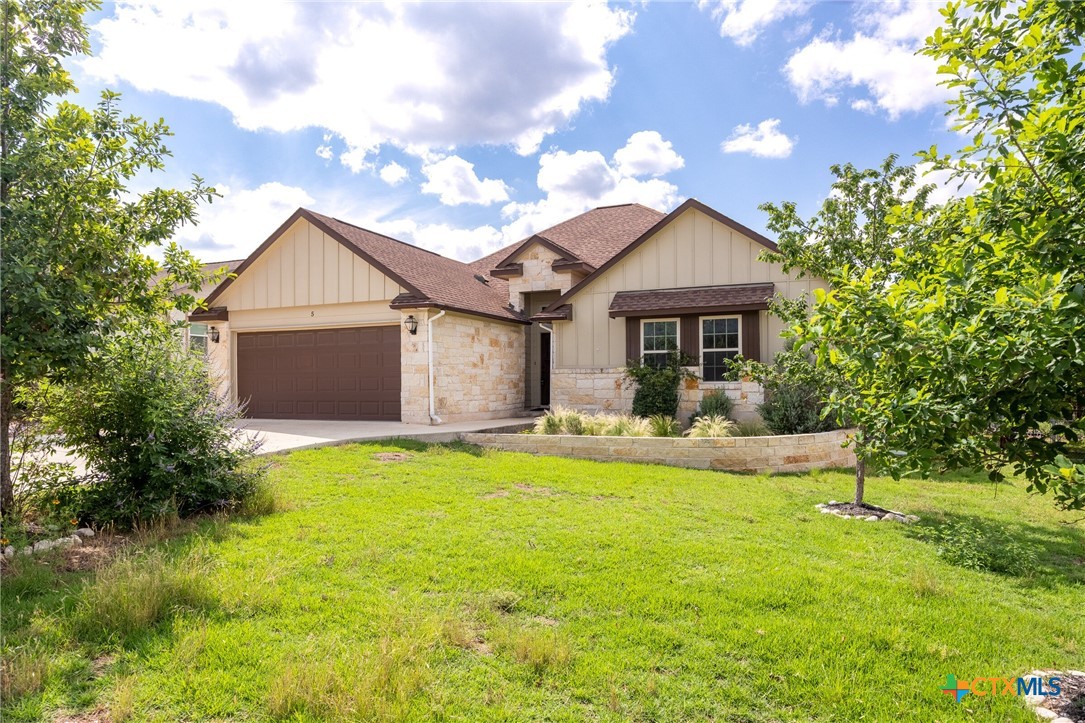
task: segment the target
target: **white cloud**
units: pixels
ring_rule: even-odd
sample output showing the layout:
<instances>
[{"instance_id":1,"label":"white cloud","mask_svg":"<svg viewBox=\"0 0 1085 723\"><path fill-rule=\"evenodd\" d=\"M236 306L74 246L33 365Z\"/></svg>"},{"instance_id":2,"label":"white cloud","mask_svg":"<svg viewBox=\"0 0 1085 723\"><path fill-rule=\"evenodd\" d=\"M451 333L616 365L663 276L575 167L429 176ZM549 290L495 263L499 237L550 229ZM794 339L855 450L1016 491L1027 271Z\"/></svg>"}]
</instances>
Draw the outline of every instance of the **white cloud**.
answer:
<instances>
[{"instance_id":1,"label":"white cloud","mask_svg":"<svg viewBox=\"0 0 1085 723\"><path fill-rule=\"evenodd\" d=\"M703 9L709 8L713 18L720 23L720 35L731 39L740 46L748 46L756 40L761 31L770 25L784 18L805 13L810 5L802 0L699 0L698 6Z\"/></svg>"},{"instance_id":2,"label":"white cloud","mask_svg":"<svg viewBox=\"0 0 1085 723\"><path fill-rule=\"evenodd\" d=\"M485 225L473 228L457 228L444 223L421 224L409 219L397 219L393 220L378 221L369 226L373 230L435 252L445 256L463 261L472 261L482 257L507 244L501 231L489 225Z\"/></svg>"},{"instance_id":3,"label":"white cloud","mask_svg":"<svg viewBox=\"0 0 1085 723\"><path fill-rule=\"evenodd\" d=\"M915 165L917 185L934 185L933 189L928 197L930 203L936 205L942 204L954 198L966 197L973 194L978 189L978 179L974 176L968 175L956 178L950 170L935 170L930 162L922 162Z\"/></svg>"},{"instance_id":4,"label":"white cloud","mask_svg":"<svg viewBox=\"0 0 1085 723\"><path fill-rule=\"evenodd\" d=\"M664 140L658 131L640 131L632 135L624 147L615 152L613 159L620 173L629 176L659 176L683 167L685 162L683 158L675 152L670 141Z\"/></svg>"},{"instance_id":5,"label":"white cloud","mask_svg":"<svg viewBox=\"0 0 1085 723\"><path fill-rule=\"evenodd\" d=\"M675 185L660 178L639 179L619 163L612 166L601 152L580 150L571 153L560 150L541 155L537 186L546 195L538 201L508 204L502 208L502 213L509 221L502 229L507 244L597 206L631 203L636 203L667 211L677 203L677 190ZM660 139L661 143L669 147L669 143Z\"/></svg>"},{"instance_id":6,"label":"white cloud","mask_svg":"<svg viewBox=\"0 0 1085 723\"><path fill-rule=\"evenodd\" d=\"M850 98L850 106L866 113L878 108L894 119L906 112L918 111L941 102L949 96L949 91L938 85L937 63L932 59L916 54L925 39L941 22L938 4L921 0L896 0L882 4L863 3L856 6L855 23L858 29L851 39L844 40L824 35L813 39L790 57L784 68L784 74L802 102L820 100L831 106L836 104L842 95L859 92L862 96Z\"/></svg>"},{"instance_id":7,"label":"white cloud","mask_svg":"<svg viewBox=\"0 0 1085 723\"><path fill-rule=\"evenodd\" d=\"M534 153L545 136L566 125L586 103L607 98L614 78L606 58L610 45L631 31L634 13L598 2L576 4L532 3L405 4L319 3L223 3L213 0L179 3L160 0L146 3L117 2L112 14L92 26L101 45L97 56L81 61L88 74L107 82L126 81L138 89L220 104L229 110L240 127L249 130L289 131L320 126L344 140L347 148L339 158L354 171L369 167L368 160L381 145L444 149L471 144L512 144L522 154Z\"/></svg>"},{"instance_id":8,"label":"white cloud","mask_svg":"<svg viewBox=\"0 0 1085 723\"><path fill-rule=\"evenodd\" d=\"M409 177L408 169L393 161L383 166L380 170L378 175L384 182L391 186L397 186Z\"/></svg>"},{"instance_id":9,"label":"white cloud","mask_svg":"<svg viewBox=\"0 0 1085 723\"><path fill-rule=\"evenodd\" d=\"M725 153L749 153L757 157L768 158L785 158L790 156L797 139L788 136L779 130L781 121L777 119L766 119L758 124L756 128L748 124L743 124L734 128L730 137L721 144L721 150Z\"/></svg>"},{"instance_id":10,"label":"white cloud","mask_svg":"<svg viewBox=\"0 0 1085 723\"><path fill-rule=\"evenodd\" d=\"M473 164L458 156L452 155L423 165L422 172L427 180L420 186L423 193L438 195L441 204L453 206L467 203L471 204L488 205L498 202L508 200L507 188L503 181L496 179L480 179L475 172Z\"/></svg>"},{"instance_id":11,"label":"white cloud","mask_svg":"<svg viewBox=\"0 0 1085 723\"><path fill-rule=\"evenodd\" d=\"M222 196L209 205L201 207L197 225L187 225L180 228L174 240L206 262L245 258L292 213L299 207L312 205L315 199L302 188L274 182L264 184L252 189L233 189L226 185L218 184L217 189Z\"/></svg>"},{"instance_id":12,"label":"white cloud","mask_svg":"<svg viewBox=\"0 0 1085 723\"><path fill-rule=\"evenodd\" d=\"M317 156L325 160L331 160L333 153L332 149L328 144L318 146L315 152Z\"/></svg>"}]
</instances>

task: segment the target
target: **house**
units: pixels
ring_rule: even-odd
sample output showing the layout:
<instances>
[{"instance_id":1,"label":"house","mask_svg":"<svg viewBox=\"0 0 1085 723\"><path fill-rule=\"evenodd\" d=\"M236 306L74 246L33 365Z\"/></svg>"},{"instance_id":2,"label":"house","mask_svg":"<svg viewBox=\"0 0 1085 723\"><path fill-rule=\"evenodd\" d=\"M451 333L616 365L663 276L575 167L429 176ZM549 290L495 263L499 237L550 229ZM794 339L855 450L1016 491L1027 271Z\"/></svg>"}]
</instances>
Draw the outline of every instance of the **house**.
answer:
<instances>
[{"instance_id":1,"label":"house","mask_svg":"<svg viewBox=\"0 0 1085 723\"><path fill-rule=\"evenodd\" d=\"M184 348L200 350L206 353L208 349L209 325L205 323L191 322L181 327L179 331L180 341ZM201 274L208 279L220 279L234 272L244 260L228 260L224 261L201 264ZM168 316L170 322L179 325L186 321L186 314L175 309L170 309ZM173 295L191 294L199 298L199 292L187 286L172 289ZM164 273L160 273L156 278L156 282L164 277Z\"/></svg>"},{"instance_id":2,"label":"house","mask_svg":"<svg viewBox=\"0 0 1085 723\"><path fill-rule=\"evenodd\" d=\"M621 371L627 360L677 347L698 359L700 380L683 390L681 412L690 413L708 389L722 388L736 400L736 416L753 416L762 392L756 383L721 380L722 361L736 354L766 360L782 348L781 323L765 311L773 293L795 299L823 283L783 273L779 266L757 260L759 252L775 243L692 198L667 214L635 204L593 209L469 264L456 261L310 210L299 209L208 295L205 309L189 316L193 323L207 324L213 340L207 355L229 392L247 403L249 416L265 418L392 420L425 424L516 416L529 409L550 405L628 411L633 393L623 385Z\"/></svg>"}]
</instances>

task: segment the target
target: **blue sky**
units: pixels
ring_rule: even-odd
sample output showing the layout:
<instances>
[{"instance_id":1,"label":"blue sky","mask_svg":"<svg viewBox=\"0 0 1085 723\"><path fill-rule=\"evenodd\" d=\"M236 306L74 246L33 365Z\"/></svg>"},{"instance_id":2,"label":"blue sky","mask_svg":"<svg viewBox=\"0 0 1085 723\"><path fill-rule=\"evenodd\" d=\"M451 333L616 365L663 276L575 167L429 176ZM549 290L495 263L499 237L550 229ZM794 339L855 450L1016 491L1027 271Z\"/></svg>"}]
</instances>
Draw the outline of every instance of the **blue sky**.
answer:
<instances>
[{"instance_id":1,"label":"blue sky","mask_svg":"<svg viewBox=\"0 0 1085 723\"><path fill-rule=\"evenodd\" d=\"M167 171L140 179L134 191L154 185L181 185L196 172L224 194L202 213L199 227L182 229L178 239L207 261L247 255L300 204L467 261L596 205L638 201L665 211L694 196L750 227L764 231L760 202L793 200L809 215L826 195L833 162L873 166L892 151L906 159L932 143L951 151L961 142L944 117L946 91L938 87L934 62L914 53L939 21L937 2L808 3L795 0L725 0L698 4L463 4L389 5L345 3L212 2L108 4L90 17L95 54L71 63L84 103L104 87L122 92L124 110L149 118L165 117L175 134Z\"/></svg>"}]
</instances>

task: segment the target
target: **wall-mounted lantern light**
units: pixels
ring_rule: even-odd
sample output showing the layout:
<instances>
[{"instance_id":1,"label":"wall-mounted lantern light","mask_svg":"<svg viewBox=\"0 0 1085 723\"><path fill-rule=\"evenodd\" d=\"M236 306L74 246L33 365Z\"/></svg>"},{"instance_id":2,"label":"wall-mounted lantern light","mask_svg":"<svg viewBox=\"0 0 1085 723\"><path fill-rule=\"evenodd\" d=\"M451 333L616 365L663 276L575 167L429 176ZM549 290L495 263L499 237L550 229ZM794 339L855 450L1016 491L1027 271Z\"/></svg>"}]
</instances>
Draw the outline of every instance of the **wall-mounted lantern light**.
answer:
<instances>
[{"instance_id":1,"label":"wall-mounted lantern light","mask_svg":"<svg viewBox=\"0 0 1085 723\"><path fill-rule=\"evenodd\" d=\"M418 322L416 318L412 315L408 315L404 321L404 326L407 331L412 335L417 334Z\"/></svg>"},{"instance_id":2,"label":"wall-mounted lantern light","mask_svg":"<svg viewBox=\"0 0 1085 723\"><path fill-rule=\"evenodd\" d=\"M209 330L209 336L211 341L216 344L220 342L220 331L215 327L211 327Z\"/></svg>"}]
</instances>

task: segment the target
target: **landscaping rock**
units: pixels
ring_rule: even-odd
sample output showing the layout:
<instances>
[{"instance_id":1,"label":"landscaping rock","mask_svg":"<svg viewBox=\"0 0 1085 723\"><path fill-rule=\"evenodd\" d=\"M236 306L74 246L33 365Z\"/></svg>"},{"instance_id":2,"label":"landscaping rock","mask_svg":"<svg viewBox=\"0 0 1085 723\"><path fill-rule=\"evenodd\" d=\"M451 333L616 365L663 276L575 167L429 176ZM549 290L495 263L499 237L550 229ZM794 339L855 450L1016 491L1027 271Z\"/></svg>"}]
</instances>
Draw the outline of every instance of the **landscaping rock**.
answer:
<instances>
[{"instance_id":1,"label":"landscaping rock","mask_svg":"<svg viewBox=\"0 0 1085 723\"><path fill-rule=\"evenodd\" d=\"M907 515L905 519L909 523L911 523L918 522L920 518L918 516L914 515Z\"/></svg>"},{"instance_id":2,"label":"landscaping rock","mask_svg":"<svg viewBox=\"0 0 1085 723\"><path fill-rule=\"evenodd\" d=\"M36 553L50 550L55 546L55 542L50 540L43 540L33 544L32 548L32 552Z\"/></svg>"},{"instance_id":3,"label":"landscaping rock","mask_svg":"<svg viewBox=\"0 0 1085 723\"><path fill-rule=\"evenodd\" d=\"M8 545L3 550L3 556L9 559L13 558L15 554L15 547Z\"/></svg>"},{"instance_id":4,"label":"landscaping rock","mask_svg":"<svg viewBox=\"0 0 1085 723\"><path fill-rule=\"evenodd\" d=\"M1065 717L1060 717L1053 719L1052 723L1076 723L1072 719Z\"/></svg>"},{"instance_id":5,"label":"landscaping rock","mask_svg":"<svg viewBox=\"0 0 1085 723\"><path fill-rule=\"evenodd\" d=\"M1037 715L1041 718L1052 720L1056 719L1058 716L1056 713L1045 708L1039 707L1034 709Z\"/></svg>"},{"instance_id":6,"label":"landscaping rock","mask_svg":"<svg viewBox=\"0 0 1085 723\"><path fill-rule=\"evenodd\" d=\"M89 528L81 528L76 530L74 534L78 535L85 538L89 538L94 537L96 533L93 529Z\"/></svg>"},{"instance_id":7,"label":"landscaping rock","mask_svg":"<svg viewBox=\"0 0 1085 723\"><path fill-rule=\"evenodd\" d=\"M880 518L876 515L872 515L865 517L865 521L871 522L875 522L879 521Z\"/></svg>"},{"instance_id":8,"label":"landscaping rock","mask_svg":"<svg viewBox=\"0 0 1085 723\"><path fill-rule=\"evenodd\" d=\"M73 534L68 539L72 542L69 544L76 545L82 545L82 539L80 536Z\"/></svg>"}]
</instances>

